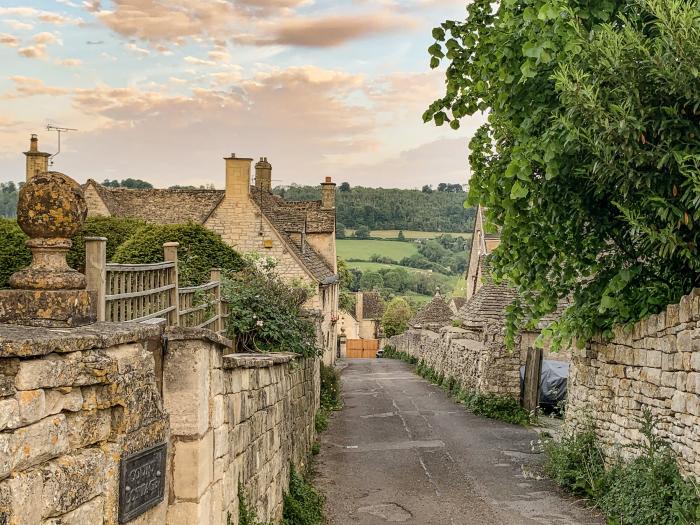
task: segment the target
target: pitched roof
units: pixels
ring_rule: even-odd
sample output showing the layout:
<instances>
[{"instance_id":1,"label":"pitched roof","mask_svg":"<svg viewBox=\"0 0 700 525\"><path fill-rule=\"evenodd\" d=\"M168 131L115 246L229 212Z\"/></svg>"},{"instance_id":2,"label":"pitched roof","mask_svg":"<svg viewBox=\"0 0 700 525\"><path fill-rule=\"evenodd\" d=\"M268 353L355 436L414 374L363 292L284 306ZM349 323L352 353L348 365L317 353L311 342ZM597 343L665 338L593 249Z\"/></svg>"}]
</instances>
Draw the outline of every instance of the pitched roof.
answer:
<instances>
[{"instance_id":1,"label":"pitched roof","mask_svg":"<svg viewBox=\"0 0 700 525\"><path fill-rule=\"evenodd\" d=\"M304 231L308 233L333 233L335 228L335 211L331 209L323 209L320 201L287 201L280 197L251 185L251 198L262 210L266 217L274 217L275 221L281 225L286 232L297 233Z\"/></svg>"},{"instance_id":2,"label":"pitched roof","mask_svg":"<svg viewBox=\"0 0 700 525\"><path fill-rule=\"evenodd\" d=\"M224 197L224 190L188 189L144 189L108 188L91 179L84 186L93 186L112 216L134 218L157 224L176 224L189 222L204 223L209 216Z\"/></svg>"},{"instance_id":3,"label":"pitched roof","mask_svg":"<svg viewBox=\"0 0 700 525\"><path fill-rule=\"evenodd\" d=\"M288 203L281 198L253 186L250 189L252 199L260 208L263 214L275 228L291 250L302 262L312 275L322 284L330 284L338 281L338 277L329 266L320 254L309 244L303 240L303 235L298 236L298 240L292 237L291 233L329 233L334 231L335 223L335 215L333 210L320 210L320 201L300 202L292 202Z\"/></svg>"},{"instance_id":4,"label":"pitched roof","mask_svg":"<svg viewBox=\"0 0 700 525\"><path fill-rule=\"evenodd\" d=\"M362 292L363 308L362 313L363 315L363 319L379 319L383 316L385 309L385 305L379 293L374 291L370 292Z\"/></svg>"},{"instance_id":5,"label":"pitched roof","mask_svg":"<svg viewBox=\"0 0 700 525\"><path fill-rule=\"evenodd\" d=\"M434 298L421 309L408 323L412 326L421 326L434 325L445 326L451 323L454 314L448 304L438 292Z\"/></svg>"},{"instance_id":6,"label":"pitched roof","mask_svg":"<svg viewBox=\"0 0 700 525\"><path fill-rule=\"evenodd\" d=\"M148 189L108 188L91 179L84 186L93 186L112 216L142 219L147 222L159 224L176 224L189 222L204 223L226 195L224 190ZM306 242L303 247L300 241L296 241L288 234L301 232L312 233L332 233L335 227L335 210L321 210L321 201L299 202L288 202L276 196L251 186L251 198L261 209L266 218L271 222L288 247L302 263L314 278L322 284L331 284L338 280L337 276L321 256Z\"/></svg>"},{"instance_id":7,"label":"pitched roof","mask_svg":"<svg viewBox=\"0 0 700 525\"><path fill-rule=\"evenodd\" d=\"M488 323L504 323L506 314L505 311L506 307L510 305L517 296L517 292L505 283L497 284L490 280L487 280L458 312L457 318L461 320L464 326L482 329Z\"/></svg>"},{"instance_id":8,"label":"pitched roof","mask_svg":"<svg viewBox=\"0 0 700 525\"><path fill-rule=\"evenodd\" d=\"M462 308L466 302L468 298L459 296L457 297L453 297L452 296L451 301L454 305L454 307L458 310Z\"/></svg>"}]
</instances>

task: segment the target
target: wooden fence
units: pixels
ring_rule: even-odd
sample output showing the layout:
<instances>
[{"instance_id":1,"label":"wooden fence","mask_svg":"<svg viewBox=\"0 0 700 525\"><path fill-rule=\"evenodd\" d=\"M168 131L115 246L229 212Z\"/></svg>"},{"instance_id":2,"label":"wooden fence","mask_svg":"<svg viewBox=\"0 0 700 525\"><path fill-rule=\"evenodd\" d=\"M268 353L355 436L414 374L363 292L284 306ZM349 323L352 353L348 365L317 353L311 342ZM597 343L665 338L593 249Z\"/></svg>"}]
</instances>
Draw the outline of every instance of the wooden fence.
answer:
<instances>
[{"instance_id":1,"label":"wooden fence","mask_svg":"<svg viewBox=\"0 0 700 525\"><path fill-rule=\"evenodd\" d=\"M219 269L212 269L209 282L198 286L178 287L178 243L170 242L163 245L165 261L151 264L118 264L106 262L106 237L87 237L86 242L86 273L88 289L96 291L98 300L97 307L98 321L118 322L131 321L144 321L154 318L165 318L169 326L208 328L216 332L223 332L228 311L221 297L221 273Z\"/></svg>"}]
</instances>

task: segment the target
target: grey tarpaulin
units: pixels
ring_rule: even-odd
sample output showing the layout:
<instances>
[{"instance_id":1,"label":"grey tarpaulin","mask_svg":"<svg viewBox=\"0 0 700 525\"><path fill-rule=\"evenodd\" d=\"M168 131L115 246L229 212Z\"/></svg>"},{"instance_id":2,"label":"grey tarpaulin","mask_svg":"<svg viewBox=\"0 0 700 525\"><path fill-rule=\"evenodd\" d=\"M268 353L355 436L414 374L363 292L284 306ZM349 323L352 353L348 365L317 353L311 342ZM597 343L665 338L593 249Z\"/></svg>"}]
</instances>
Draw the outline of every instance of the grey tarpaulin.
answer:
<instances>
[{"instance_id":1,"label":"grey tarpaulin","mask_svg":"<svg viewBox=\"0 0 700 525\"><path fill-rule=\"evenodd\" d=\"M567 390L567 382L569 371L569 363L551 360L543 360L542 364L540 384L540 394L539 403L541 407L556 408L558 404L566 398ZM520 367L521 391L523 390L525 367Z\"/></svg>"}]
</instances>

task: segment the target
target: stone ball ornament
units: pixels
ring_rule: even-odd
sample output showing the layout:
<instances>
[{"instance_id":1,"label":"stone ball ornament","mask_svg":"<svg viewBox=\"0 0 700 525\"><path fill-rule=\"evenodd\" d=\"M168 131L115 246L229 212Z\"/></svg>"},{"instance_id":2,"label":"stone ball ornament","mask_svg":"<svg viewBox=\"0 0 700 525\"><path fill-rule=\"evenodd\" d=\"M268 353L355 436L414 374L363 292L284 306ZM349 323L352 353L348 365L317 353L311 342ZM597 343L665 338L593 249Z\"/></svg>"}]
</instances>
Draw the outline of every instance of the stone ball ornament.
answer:
<instances>
[{"instance_id":1,"label":"stone ball ornament","mask_svg":"<svg viewBox=\"0 0 700 525\"><path fill-rule=\"evenodd\" d=\"M37 175L30 179L20 190L17 211L17 221L20 227L31 239L70 238L79 231L87 216L87 206L81 186L74 180L64 174L57 172L46 172Z\"/></svg>"},{"instance_id":2,"label":"stone ball ornament","mask_svg":"<svg viewBox=\"0 0 700 525\"><path fill-rule=\"evenodd\" d=\"M87 206L82 189L78 183L69 177L59 172L44 172L33 177L21 188L17 210L17 221L21 229L30 237L26 244L34 256L30 266L13 274L9 281L11 287L17 289L56 290L68 290L83 289L87 286L85 276L67 266L66 255L72 243L70 238L80 230L87 216Z\"/></svg>"}]
</instances>

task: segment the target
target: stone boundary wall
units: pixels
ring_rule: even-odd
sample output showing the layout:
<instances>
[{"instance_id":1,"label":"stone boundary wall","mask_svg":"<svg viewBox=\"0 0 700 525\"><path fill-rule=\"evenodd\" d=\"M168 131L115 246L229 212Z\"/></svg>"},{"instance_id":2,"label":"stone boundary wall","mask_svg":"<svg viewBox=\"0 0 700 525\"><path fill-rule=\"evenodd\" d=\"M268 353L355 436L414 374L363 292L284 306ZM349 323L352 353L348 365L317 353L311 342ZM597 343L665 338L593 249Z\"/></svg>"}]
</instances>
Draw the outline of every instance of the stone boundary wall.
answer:
<instances>
[{"instance_id":1,"label":"stone boundary wall","mask_svg":"<svg viewBox=\"0 0 700 525\"><path fill-rule=\"evenodd\" d=\"M0 523L36 525L97 525L118 523L120 461L123 456L169 440L168 420L163 408L155 377L153 356L146 346L147 340L160 339L161 327L132 323L98 323L80 328L54 329L0 325ZM136 524L165 523L168 494L165 486L165 500L129 523Z\"/></svg>"},{"instance_id":2,"label":"stone boundary wall","mask_svg":"<svg viewBox=\"0 0 700 525\"><path fill-rule=\"evenodd\" d=\"M288 487L290 462L301 468L315 439L314 418L319 405L319 360L304 359L294 354L229 354L230 341L205 330L187 329L170 329L165 333L169 340L168 351L164 358L164 402L171 419L173 456L168 524L226 525L229 514L234 524L238 523L238 482L242 483L248 500L257 510L259 520L277 522L282 518L283 496Z\"/></svg>"},{"instance_id":3,"label":"stone boundary wall","mask_svg":"<svg viewBox=\"0 0 700 525\"><path fill-rule=\"evenodd\" d=\"M519 378L520 358L519 352L510 352L506 349L501 330L494 329L483 332L479 330L469 330L451 327L444 327L438 332L425 329L411 329L404 333L390 338L388 344L424 362L438 373L456 380L463 389L504 396L519 398L520 392L520 382Z\"/></svg>"},{"instance_id":4,"label":"stone boundary wall","mask_svg":"<svg viewBox=\"0 0 700 525\"><path fill-rule=\"evenodd\" d=\"M682 472L700 479L700 289L695 289L692 293L682 298L679 304L668 306L665 311L636 323L630 331L616 328L612 341L594 340L582 349L573 351L566 419L569 428L579 429L592 422L607 454L611 456L617 451L625 453L624 445L641 442L639 419L647 407L659 421L659 434L670 443L677 455Z\"/></svg>"}]
</instances>

